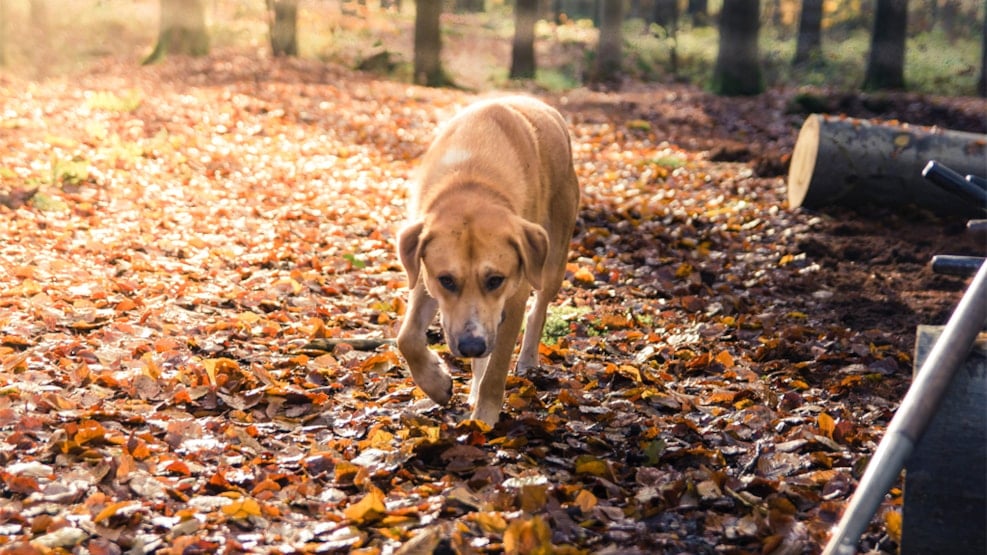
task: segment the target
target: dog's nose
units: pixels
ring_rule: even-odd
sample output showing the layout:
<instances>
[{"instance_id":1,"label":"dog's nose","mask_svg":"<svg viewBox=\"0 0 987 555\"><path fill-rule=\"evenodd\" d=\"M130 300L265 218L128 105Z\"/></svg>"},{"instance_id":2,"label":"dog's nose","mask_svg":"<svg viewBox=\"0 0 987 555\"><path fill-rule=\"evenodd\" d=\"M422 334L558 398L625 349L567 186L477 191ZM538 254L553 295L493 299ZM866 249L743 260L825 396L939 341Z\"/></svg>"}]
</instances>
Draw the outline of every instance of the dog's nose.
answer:
<instances>
[{"instance_id":1,"label":"dog's nose","mask_svg":"<svg viewBox=\"0 0 987 555\"><path fill-rule=\"evenodd\" d=\"M486 351L486 342L482 337L470 335L468 336L460 336L458 343L460 354L465 357L472 358L482 356Z\"/></svg>"}]
</instances>

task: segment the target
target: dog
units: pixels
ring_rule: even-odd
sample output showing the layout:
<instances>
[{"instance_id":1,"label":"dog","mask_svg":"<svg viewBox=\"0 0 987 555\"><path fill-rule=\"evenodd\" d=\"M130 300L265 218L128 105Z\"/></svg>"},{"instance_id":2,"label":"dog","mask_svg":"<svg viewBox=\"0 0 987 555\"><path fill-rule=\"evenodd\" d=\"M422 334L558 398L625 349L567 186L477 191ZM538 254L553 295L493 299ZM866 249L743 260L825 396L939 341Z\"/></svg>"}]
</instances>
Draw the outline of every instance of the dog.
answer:
<instances>
[{"instance_id":1,"label":"dog","mask_svg":"<svg viewBox=\"0 0 987 555\"><path fill-rule=\"evenodd\" d=\"M538 366L538 349L548 306L560 291L577 214L580 191L573 163L570 136L561 113L539 100L524 95L481 101L462 110L441 129L425 153L409 192L408 224L399 231L397 252L412 288L396 342L416 384L435 402L446 405L452 397L452 377L438 356L427 346L426 331L438 311L446 341L453 356L473 359L469 398L472 419L494 426L499 419L510 362L524 320L525 330L517 362L519 370ZM525 309L532 290L536 292L533 304L525 317Z\"/></svg>"}]
</instances>

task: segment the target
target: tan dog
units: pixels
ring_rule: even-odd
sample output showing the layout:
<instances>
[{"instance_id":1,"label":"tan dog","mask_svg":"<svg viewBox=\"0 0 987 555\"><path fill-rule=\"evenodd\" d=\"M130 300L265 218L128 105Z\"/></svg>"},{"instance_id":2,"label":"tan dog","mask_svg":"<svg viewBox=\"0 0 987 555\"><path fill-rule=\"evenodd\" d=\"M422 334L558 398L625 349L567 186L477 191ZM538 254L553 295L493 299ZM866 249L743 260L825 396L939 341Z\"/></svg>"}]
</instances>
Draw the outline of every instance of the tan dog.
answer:
<instances>
[{"instance_id":1,"label":"tan dog","mask_svg":"<svg viewBox=\"0 0 987 555\"><path fill-rule=\"evenodd\" d=\"M398 345L418 386L436 403L447 404L452 395L452 379L438 356L427 348L426 330L439 310L446 341L454 356L473 358L469 402L473 408L471 418L493 425L499 418L509 366L531 289L538 291L528 316L517 367L522 368L538 366L538 348L548 306L561 287L578 206L579 190L572 162L570 139L565 123L558 111L531 97L508 97L477 103L458 114L444 127L425 154L418 179L409 194L409 224L400 232L398 252L412 288L406 316L399 331Z\"/></svg>"}]
</instances>

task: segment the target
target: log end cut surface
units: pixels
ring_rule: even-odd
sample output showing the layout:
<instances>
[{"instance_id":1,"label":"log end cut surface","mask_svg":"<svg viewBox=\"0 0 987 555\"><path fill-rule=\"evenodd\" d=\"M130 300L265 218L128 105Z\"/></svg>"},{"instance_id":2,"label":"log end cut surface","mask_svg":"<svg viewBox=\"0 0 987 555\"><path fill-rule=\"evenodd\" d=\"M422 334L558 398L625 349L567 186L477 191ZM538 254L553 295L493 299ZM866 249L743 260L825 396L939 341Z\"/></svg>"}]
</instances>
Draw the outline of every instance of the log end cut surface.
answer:
<instances>
[{"instance_id":1,"label":"log end cut surface","mask_svg":"<svg viewBox=\"0 0 987 555\"><path fill-rule=\"evenodd\" d=\"M802 206L810 186L818 156L820 140L820 115L810 115L806 119L801 128L792 154L787 187L789 208L794 209Z\"/></svg>"}]
</instances>

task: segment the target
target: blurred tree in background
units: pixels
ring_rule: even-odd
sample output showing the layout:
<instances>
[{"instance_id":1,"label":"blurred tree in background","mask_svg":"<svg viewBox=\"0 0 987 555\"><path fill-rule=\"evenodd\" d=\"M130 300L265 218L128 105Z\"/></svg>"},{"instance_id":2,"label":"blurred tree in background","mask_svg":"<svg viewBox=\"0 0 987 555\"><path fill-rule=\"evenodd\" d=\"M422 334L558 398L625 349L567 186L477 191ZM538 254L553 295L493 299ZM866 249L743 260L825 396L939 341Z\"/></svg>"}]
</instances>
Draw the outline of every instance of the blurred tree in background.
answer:
<instances>
[{"instance_id":1,"label":"blurred tree in background","mask_svg":"<svg viewBox=\"0 0 987 555\"><path fill-rule=\"evenodd\" d=\"M209 53L209 36L206 25L204 0L160 0L160 23L158 39L155 47L151 54L144 60L145 64L157 62L168 55L182 55L201 56Z\"/></svg>"},{"instance_id":2,"label":"blurred tree in background","mask_svg":"<svg viewBox=\"0 0 987 555\"><path fill-rule=\"evenodd\" d=\"M70 73L108 56L120 60L157 60L169 53L201 55L213 49L236 50L247 55L306 56L378 73L392 79L439 86L455 82L473 90L518 85L510 80L532 80L535 87L561 91L599 80L678 82L725 85L728 73L754 80L756 60L763 86L824 87L850 91L862 88L902 88L933 94L982 94L985 0L809 0L765 0L757 7L745 0L426 0L415 2L381 0L0 0L0 51L5 70L40 77ZM757 25L756 41L732 42L751 33ZM744 26L737 27L736 14L745 15ZM723 49L717 32L725 24Z\"/></svg>"}]
</instances>

